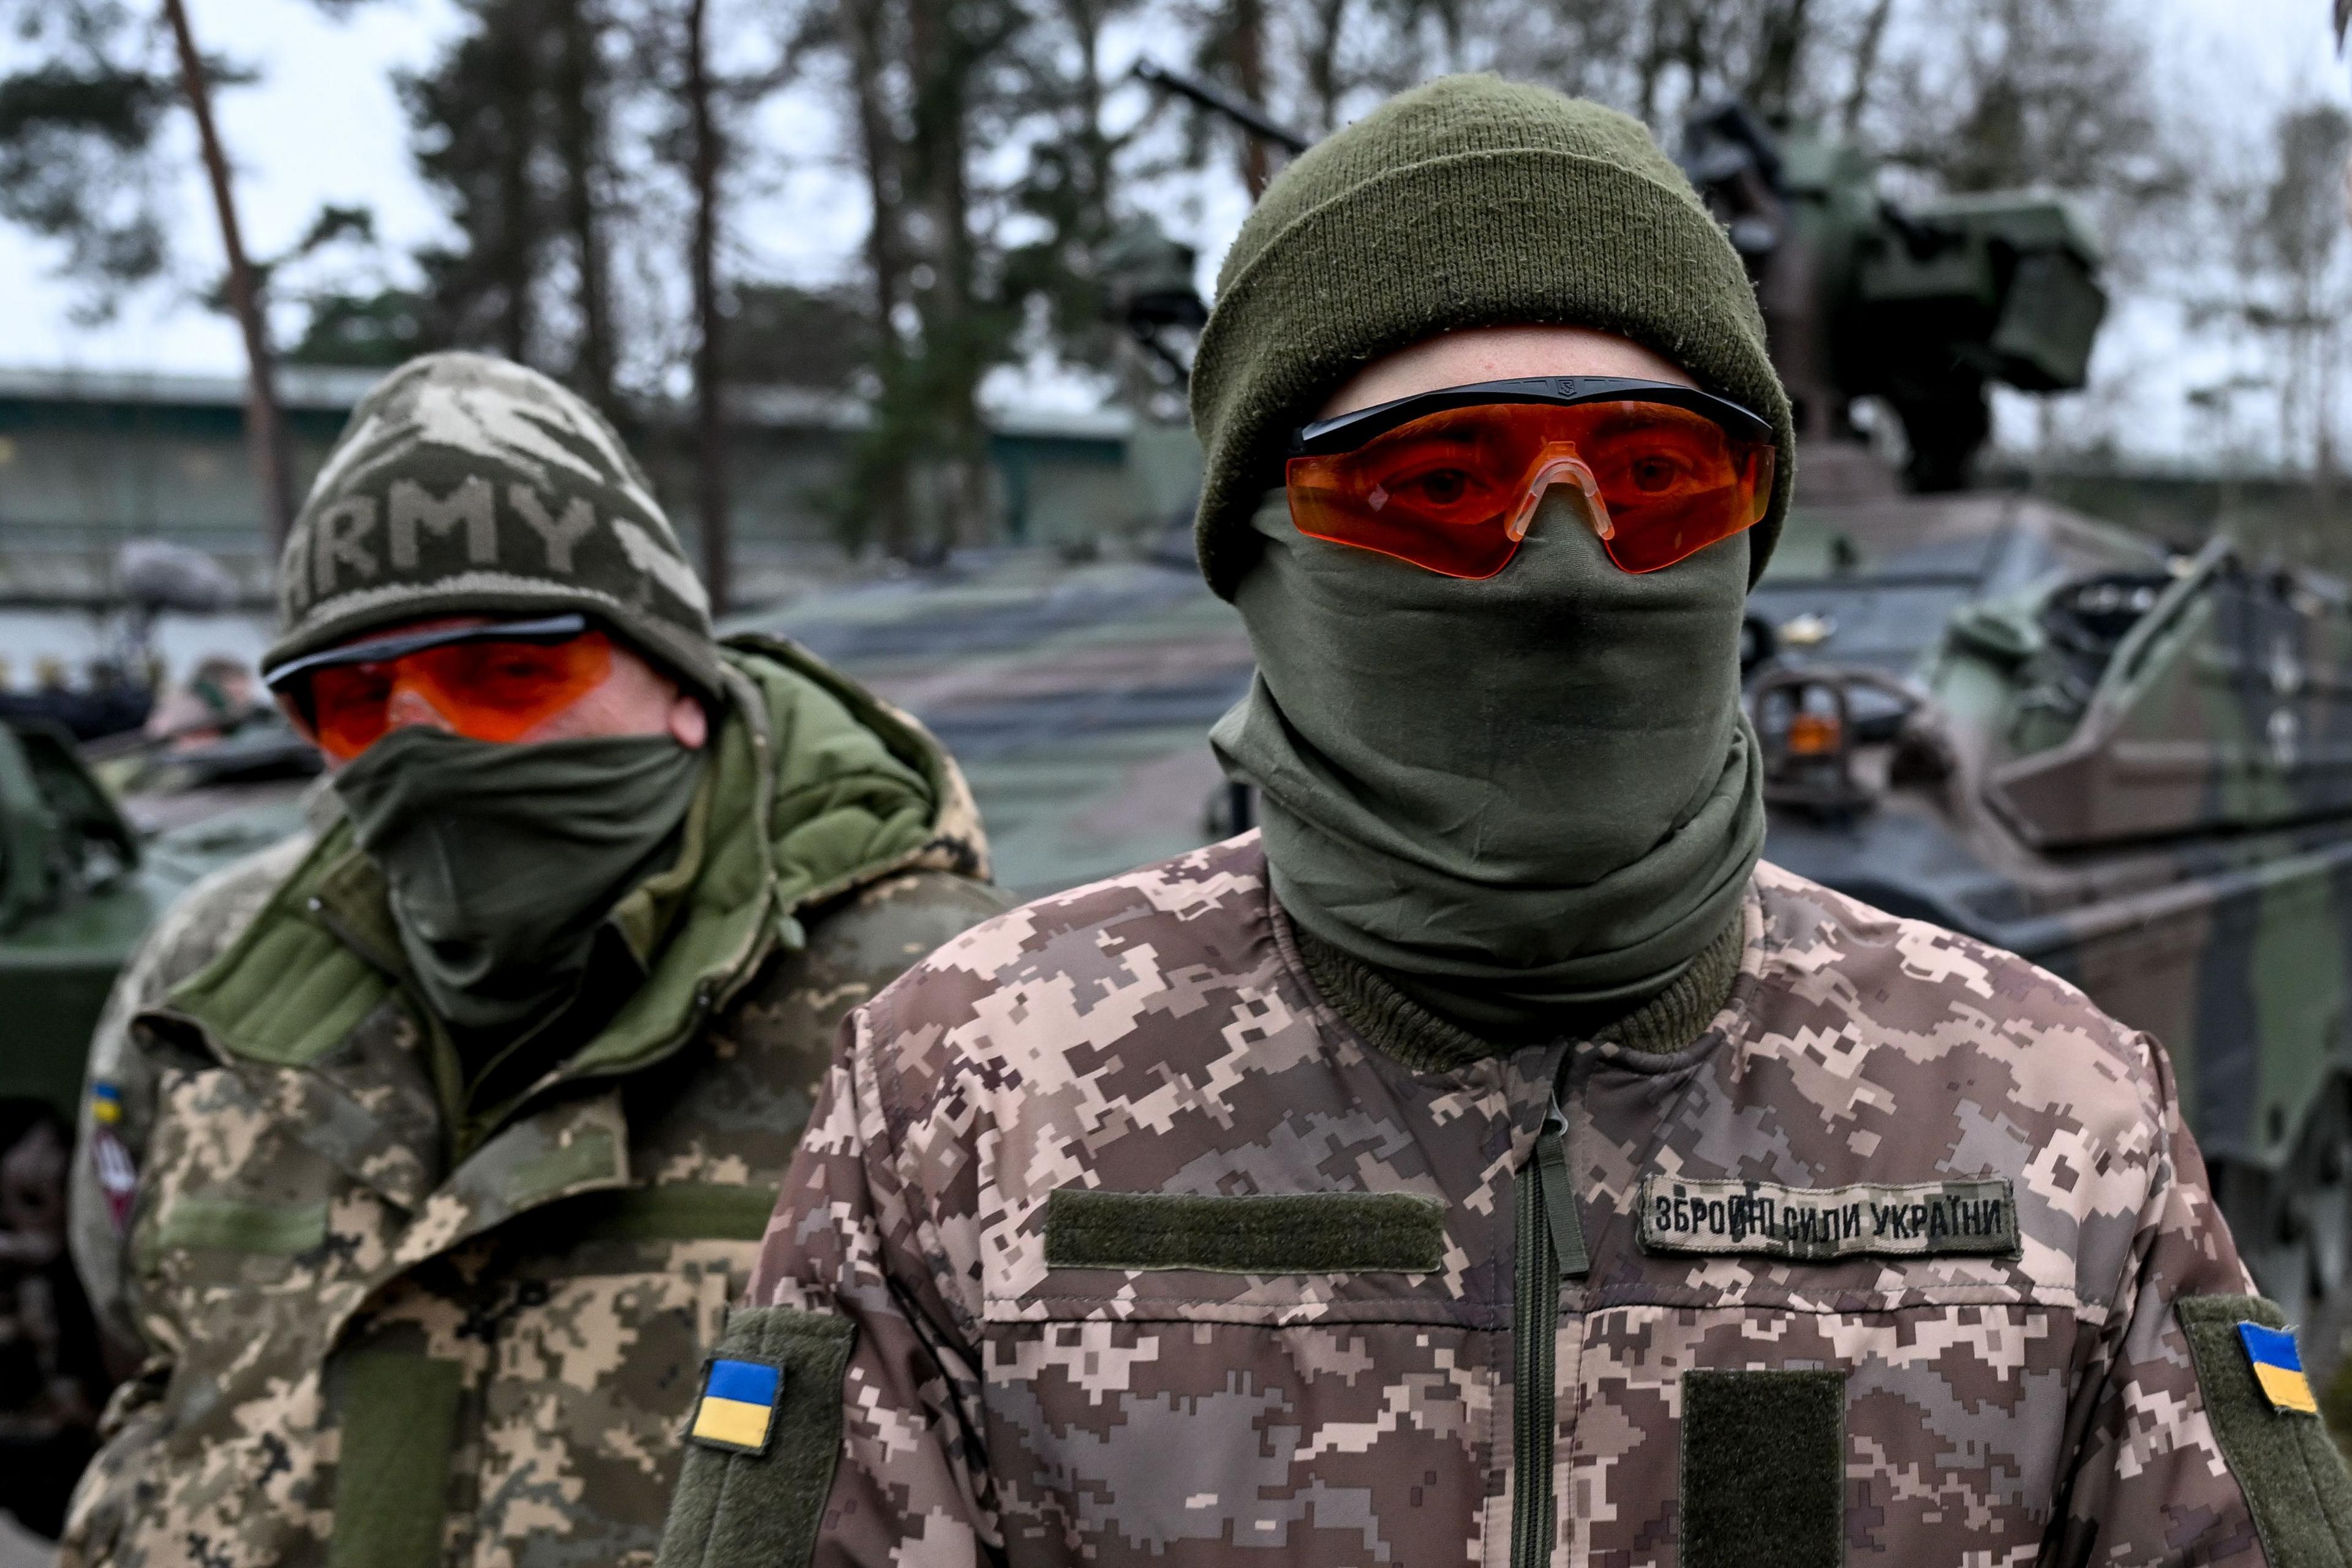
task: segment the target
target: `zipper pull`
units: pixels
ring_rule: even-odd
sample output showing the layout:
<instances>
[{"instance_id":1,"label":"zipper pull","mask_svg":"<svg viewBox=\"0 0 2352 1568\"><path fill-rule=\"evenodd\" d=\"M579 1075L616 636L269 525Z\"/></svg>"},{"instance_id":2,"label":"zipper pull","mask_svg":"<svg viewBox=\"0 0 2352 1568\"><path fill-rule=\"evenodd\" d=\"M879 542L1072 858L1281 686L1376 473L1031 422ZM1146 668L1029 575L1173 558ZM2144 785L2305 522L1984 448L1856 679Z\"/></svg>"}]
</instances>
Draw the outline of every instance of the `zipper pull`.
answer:
<instances>
[{"instance_id":1,"label":"zipper pull","mask_svg":"<svg viewBox=\"0 0 2352 1568\"><path fill-rule=\"evenodd\" d=\"M1569 1124L1555 1097L1537 1142L1536 1158L1546 1214L1561 1279L1580 1279L1589 1272L1590 1263L1570 1175L1568 1156Z\"/></svg>"}]
</instances>

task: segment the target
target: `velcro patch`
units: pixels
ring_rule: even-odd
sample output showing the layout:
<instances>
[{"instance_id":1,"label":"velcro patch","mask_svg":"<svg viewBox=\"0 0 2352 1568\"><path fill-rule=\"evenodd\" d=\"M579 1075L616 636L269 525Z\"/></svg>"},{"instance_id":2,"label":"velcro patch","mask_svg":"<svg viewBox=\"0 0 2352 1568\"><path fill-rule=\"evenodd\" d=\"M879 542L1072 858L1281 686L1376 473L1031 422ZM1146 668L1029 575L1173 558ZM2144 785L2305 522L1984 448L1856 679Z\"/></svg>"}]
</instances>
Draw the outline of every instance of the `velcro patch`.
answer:
<instances>
[{"instance_id":1,"label":"velcro patch","mask_svg":"<svg viewBox=\"0 0 2352 1568\"><path fill-rule=\"evenodd\" d=\"M1864 1184L1807 1189L1761 1182L1690 1180L1653 1173L1643 1177L1638 1236L1646 1251L1706 1254L1752 1254L1801 1260L1826 1260L1856 1256L1924 1257L1948 1255L2016 1256L2020 1247L2012 1186L2006 1178L1896 1184Z\"/></svg>"},{"instance_id":2,"label":"velcro patch","mask_svg":"<svg viewBox=\"0 0 2352 1568\"><path fill-rule=\"evenodd\" d=\"M774 1413L783 1385L783 1369L771 1363L730 1358L713 1358L709 1364L702 1394L688 1435L693 1440L725 1451L757 1455L765 1452L772 1432Z\"/></svg>"},{"instance_id":3,"label":"velcro patch","mask_svg":"<svg viewBox=\"0 0 2352 1568\"><path fill-rule=\"evenodd\" d=\"M2319 1413L2315 1398L2303 1367L2292 1331L2269 1328L2253 1321L2241 1321L2235 1326L2259 1387L2273 1410L2313 1415Z\"/></svg>"},{"instance_id":4,"label":"velcro patch","mask_svg":"<svg viewBox=\"0 0 2352 1568\"><path fill-rule=\"evenodd\" d=\"M1828 1370L1691 1370L1681 1376L1681 1568L1837 1568L1845 1562L1845 1373Z\"/></svg>"},{"instance_id":5,"label":"velcro patch","mask_svg":"<svg viewBox=\"0 0 2352 1568\"><path fill-rule=\"evenodd\" d=\"M2266 1366L2279 1370L2277 1356L2294 1354L2284 1315L2275 1304L2255 1297L2226 1295L2179 1297L2173 1305L2194 1366L2207 1419L2228 1468L2242 1489L2262 1543L2263 1560L2278 1568L2344 1563L2352 1542L2352 1479L2322 1419L2311 1418L2310 1407L2280 1406L2271 1382L2260 1375ZM2308 1391L2296 1355L2293 1381ZM2277 1336L2245 1335L2249 1326Z\"/></svg>"},{"instance_id":6,"label":"velcro patch","mask_svg":"<svg viewBox=\"0 0 2352 1568\"><path fill-rule=\"evenodd\" d=\"M1330 1191L1266 1194L1204 1194L1104 1191L1063 1186L1049 1194L1045 1219L1045 1255L1050 1268L1103 1268L1130 1271L1190 1270L1265 1276L1328 1273L1431 1273L1444 1268L1447 1208L1442 1197L1423 1193Z\"/></svg>"}]
</instances>

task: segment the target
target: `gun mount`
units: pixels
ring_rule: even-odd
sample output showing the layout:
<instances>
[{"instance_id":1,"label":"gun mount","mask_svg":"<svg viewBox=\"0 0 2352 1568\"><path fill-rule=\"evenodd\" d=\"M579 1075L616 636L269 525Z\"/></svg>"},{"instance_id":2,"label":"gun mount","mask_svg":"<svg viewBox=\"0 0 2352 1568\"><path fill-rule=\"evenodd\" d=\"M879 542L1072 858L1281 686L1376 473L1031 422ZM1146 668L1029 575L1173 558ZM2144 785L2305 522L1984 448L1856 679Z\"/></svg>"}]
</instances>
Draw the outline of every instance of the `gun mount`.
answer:
<instances>
[{"instance_id":1,"label":"gun mount","mask_svg":"<svg viewBox=\"0 0 2352 1568\"><path fill-rule=\"evenodd\" d=\"M1922 493L1961 489L1990 429L1988 385L1996 382L2034 394L2081 388L2107 300L2098 279L2102 254L2086 223L2063 198L2035 193L1965 194L1902 206L1877 195L1877 162L1859 148L1811 133L1774 131L1737 100L1703 110L1686 124L1680 163L1727 229L1757 287L1773 356L1795 405L1800 438L1813 444L1854 439L1853 403L1865 395L1882 400L1901 421L1910 453L1905 479Z\"/></svg>"}]
</instances>

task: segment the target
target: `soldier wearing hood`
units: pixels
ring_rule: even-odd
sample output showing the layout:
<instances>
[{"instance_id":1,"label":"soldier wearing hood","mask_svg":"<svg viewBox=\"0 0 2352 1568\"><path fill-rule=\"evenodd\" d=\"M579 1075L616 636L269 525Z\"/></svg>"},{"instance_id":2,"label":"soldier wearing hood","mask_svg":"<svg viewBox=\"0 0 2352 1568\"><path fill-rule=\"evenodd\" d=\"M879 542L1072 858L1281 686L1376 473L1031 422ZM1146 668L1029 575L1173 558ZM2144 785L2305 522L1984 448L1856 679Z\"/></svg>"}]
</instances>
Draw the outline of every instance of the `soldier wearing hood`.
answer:
<instances>
[{"instance_id":1,"label":"soldier wearing hood","mask_svg":"<svg viewBox=\"0 0 2352 1568\"><path fill-rule=\"evenodd\" d=\"M1630 119L1535 88L1456 77L1406 94L1304 154L1272 185L1224 261L1192 392L1209 464L1197 541L1208 583L1240 607L1259 660L1255 688L1212 737L1228 770L1263 793L1264 831L1027 906L962 934L851 1016L754 1276L705 1383L662 1561L714 1567L947 1563L1731 1564L2337 1563L2352 1539L2352 1495L2275 1309L2256 1298L2218 1214L2161 1049L2022 960L1856 903L1765 864L1756 741L1741 710L1738 647L1745 592L1769 555L1790 496L1790 417L1738 257L1675 169Z\"/></svg>"},{"instance_id":2,"label":"soldier wearing hood","mask_svg":"<svg viewBox=\"0 0 2352 1568\"><path fill-rule=\"evenodd\" d=\"M646 1563L653 1556L697 1372L746 1277L839 1016L944 939L999 909L973 805L952 763L919 726L787 644L714 638L704 594L642 474L604 419L547 377L495 358L440 353L397 370L360 405L309 496L280 564L283 630L261 673L332 766L329 825L196 890L127 971L96 1055L75 1241L107 1317L145 1357L107 1412L105 1445L72 1503L64 1563L138 1565Z\"/></svg>"}]
</instances>

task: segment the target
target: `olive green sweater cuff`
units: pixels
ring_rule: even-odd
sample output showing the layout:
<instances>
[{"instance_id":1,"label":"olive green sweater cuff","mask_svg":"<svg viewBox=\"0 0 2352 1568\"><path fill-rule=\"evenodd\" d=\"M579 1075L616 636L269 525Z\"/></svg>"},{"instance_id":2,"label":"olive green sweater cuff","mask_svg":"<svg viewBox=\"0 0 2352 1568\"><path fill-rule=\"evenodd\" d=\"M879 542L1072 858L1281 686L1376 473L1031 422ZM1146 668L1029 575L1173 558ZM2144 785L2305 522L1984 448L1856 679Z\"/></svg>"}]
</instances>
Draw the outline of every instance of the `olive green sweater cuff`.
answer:
<instances>
[{"instance_id":1,"label":"olive green sweater cuff","mask_svg":"<svg viewBox=\"0 0 2352 1568\"><path fill-rule=\"evenodd\" d=\"M1528 1042L1494 1042L1463 1028L1411 999L1386 977L1295 924L1292 929L1307 976L1325 1002L1377 1048L1415 1071L1449 1071L1476 1060L1506 1055ZM1694 1043L1727 1003L1739 972L1744 945L1745 915L1742 908L1664 991L1626 1014L1595 1022L1580 1018L1559 1033L1615 1043L1633 1050L1666 1055Z\"/></svg>"}]
</instances>

